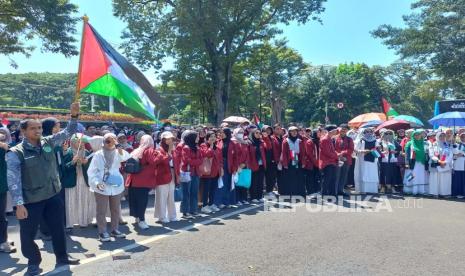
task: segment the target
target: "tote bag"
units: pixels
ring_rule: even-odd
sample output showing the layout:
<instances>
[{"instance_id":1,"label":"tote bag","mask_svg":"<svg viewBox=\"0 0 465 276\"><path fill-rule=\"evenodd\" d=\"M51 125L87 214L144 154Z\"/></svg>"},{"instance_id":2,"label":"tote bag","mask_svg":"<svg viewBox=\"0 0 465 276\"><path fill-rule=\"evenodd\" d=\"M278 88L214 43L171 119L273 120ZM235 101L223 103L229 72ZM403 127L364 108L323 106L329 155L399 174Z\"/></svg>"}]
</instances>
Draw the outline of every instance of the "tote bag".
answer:
<instances>
[{"instance_id":1,"label":"tote bag","mask_svg":"<svg viewBox=\"0 0 465 276\"><path fill-rule=\"evenodd\" d=\"M251 175L252 173L250 169L242 169L238 175L238 181L236 184L237 187L242 187L247 189L250 188L251 184Z\"/></svg>"}]
</instances>

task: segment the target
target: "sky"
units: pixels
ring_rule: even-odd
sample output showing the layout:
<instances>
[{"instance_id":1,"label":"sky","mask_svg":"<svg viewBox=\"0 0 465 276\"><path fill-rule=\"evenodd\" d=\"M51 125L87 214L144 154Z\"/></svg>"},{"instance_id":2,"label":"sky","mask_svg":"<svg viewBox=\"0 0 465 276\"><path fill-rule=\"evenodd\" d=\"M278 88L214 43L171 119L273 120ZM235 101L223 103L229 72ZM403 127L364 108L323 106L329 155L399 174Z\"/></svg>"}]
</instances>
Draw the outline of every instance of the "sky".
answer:
<instances>
[{"instance_id":1,"label":"sky","mask_svg":"<svg viewBox=\"0 0 465 276\"><path fill-rule=\"evenodd\" d=\"M297 50L303 57L305 62L315 65L335 65L348 62L361 62L371 65L388 65L397 59L394 51L390 50L378 39L373 38L370 32L382 24L390 24L394 26L403 26L402 15L411 13L410 6L413 0L328 0L324 5L326 9L321 16L322 24L312 21L303 26L293 23L283 27L284 33L280 36L287 38L289 46ZM10 56L20 66L16 69L11 67L6 57L0 55L0 74L5 73L47 72L73 73L77 72L79 57L66 58L61 54L44 53L40 52L40 45L33 41L38 47L29 58L19 55ZM70 0L79 6L79 13L88 15L91 23L102 36L116 48L121 42L121 33L126 24L113 16L111 0ZM150 81L154 84L159 82L154 72L150 70L144 73ZM80 41L82 25L78 24L76 38ZM164 69L169 69L173 67L172 61L167 61L164 65Z\"/></svg>"}]
</instances>

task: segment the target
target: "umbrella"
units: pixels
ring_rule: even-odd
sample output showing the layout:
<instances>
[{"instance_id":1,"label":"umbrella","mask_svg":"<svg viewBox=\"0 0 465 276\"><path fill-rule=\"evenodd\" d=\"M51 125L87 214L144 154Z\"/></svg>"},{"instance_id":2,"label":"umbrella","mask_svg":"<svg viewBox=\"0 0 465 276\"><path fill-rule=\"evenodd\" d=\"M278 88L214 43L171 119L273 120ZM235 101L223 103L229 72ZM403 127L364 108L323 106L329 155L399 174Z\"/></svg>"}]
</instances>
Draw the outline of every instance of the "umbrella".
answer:
<instances>
[{"instance_id":1,"label":"umbrella","mask_svg":"<svg viewBox=\"0 0 465 276\"><path fill-rule=\"evenodd\" d=\"M383 121L381 120L373 120L369 121L361 125L360 128L375 127L383 123Z\"/></svg>"},{"instance_id":2,"label":"umbrella","mask_svg":"<svg viewBox=\"0 0 465 276\"><path fill-rule=\"evenodd\" d=\"M228 123L235 123L239 124L247 122L250 124L250 121L246 118L238 116L232 116L225 118L223 121L223 122Z\"/></svg>"},{"instance_id":3,"label":"umbrella","mask_svg":"<svg viewBox=\"0 0 465 276\"><path fill-rule=\"evenodd\" d=\"M406 121L410 123L411 127L423 127L424 125L419 119L413 116L407 115L399 115L394 118L394 120L401 120Z\"/></svg>"},{"instance_id":4,"label":"umbrella","mask_svg":"<svg viewBox=\"0 0 465 276\"><path fill-rule=\"evenodd\" d=\"M461 112L455 111L453 112L448 112L440 114L436 116L429 120L430 123L434 125L445 126L465 126L465 112Z\"/></svg>"},{"instance_id":5,"label":"umbrella","mask_svg":"<svg viewBox=\"0 0 465 276\"><path fill-rule=\"evenodd\" d=\"M408 121L402 120L396 120L392 119L383 123L377 127L375 131L378 132L382 129L384 128L396 131L400 129L405 129L410 128L410 124Z\"/></svg>"},{"instance_id":6,"label":"umbrella","mask_svg":"<svg viewBox=\"0 0 465 276\"><path fill-rule=\"evenodd\" d=\"M359 115L348 122L349 126L352 127L357 128L361 126L361 125L370 121L377 120L386 121L386 117L384 113L367 113Z\"/></svg>"}]
</instances>

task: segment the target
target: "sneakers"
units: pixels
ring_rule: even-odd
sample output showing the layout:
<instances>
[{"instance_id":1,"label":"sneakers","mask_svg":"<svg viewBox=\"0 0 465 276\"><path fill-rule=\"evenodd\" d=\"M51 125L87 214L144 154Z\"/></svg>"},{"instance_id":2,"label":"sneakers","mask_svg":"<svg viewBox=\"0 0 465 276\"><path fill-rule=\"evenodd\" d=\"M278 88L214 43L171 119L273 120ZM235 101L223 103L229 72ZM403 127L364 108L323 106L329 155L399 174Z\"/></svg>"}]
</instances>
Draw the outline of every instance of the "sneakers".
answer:
<instances>
[{"instance_id":1,"label":"sneakers","mask_svg":"<svg viewBox=\"0 0 465 276\"><path fill-rule=\"evenodd\" d=\"M223 204L221 204L217 207L220 209L224 209L226 206Z\"/></svg>"},{"instance_id":2,"label":"sneakers","mask_svg":"<svg viewBox=\"0 0 465 276\"><path fill-rule=\"evenodd\" d=\"M211 212L217 212L221 210L217 207L217 206L213 204L214 205L208 206L211 208L209 209L213 211Z\"/></svg>"},{"instance_id":3,"label":"sneakers","mask_svg":"<svg viewBox=\"0 0 465 276\"><path fill-rule=\"evenodd\" d=\"M243 205L241 201L239 201L235 204L238 206L242 206Z\"/></svg>"},{"instance_id":4,"label":"sneakers","mask_svg":"<svg viewBox=\"0 0 465 276\"><path fill-rule=\"evenodd\" d=\"M126 236L126 235L118 230L114 230L111 232L111 236L117 238L125 238Z\"/></svg>"},{"instance_id":5,"label":"sneakers","mask_svg":"<svg viewBox=\"0 0 465 276\"><path fill-rule=\"evenodd\" d=\"M254 203L260 203L260 201L256 199L252 199L251 202Z\"/></svg>"},{"instance_id":6,"label":"sneakers","mask_svg":"<svg viewBox=\"0 0 465 276\"><path fill-rule=\"evenodd\" d=\"M194 217L189 213L184 213L182 217L185 219L193 219Z\"/></svg>"},{"instance_id":7,"label":"sneakers","mask_svg":"<svg viewBox=\"0 0 465 276\"><path fill-rule=\"evenodd\" d=\"M111 241L110 235L106 232L102 233L100 233L99 236L99 240L102 242L107 242Z\"/></svg>"},{"instance_id":8,"label":"sneakers","mask_svg":"<svg viewBox=\"0 0 465 276\"><path fill-rule=\"evenodd\" d=\"M209 206L204 206L201 210L202 213L208 214L212 213L212 211Z\"/></svg>"},{"instance_id":9,"label":"sneakers","mask_svg":"<svg viewBox=\"0 0 465 276\"><path fill-rule=\"evenodd\" d=\"M17 251L16 248L17 247L13 247L15 246L9 242L5 242L1 244L0 245L0 252L9 253L15 253Z\"/></svg>"},{"instance_id":10,"label":"sneakers","mask_svg":"<svg viewBox=\"0 0 465 276\"><path fill-rule=\"evenodd\" d=\"M238 208L238 206L236 205L228 205L225 207L230 208Z\"/></svg>"},{"instance_id":11,"label":"sneakers","mask_svg":"<svg viewBox=\"0 0 465 276\"><path fill-rule=\"evenodd\" d=\"M241 202L245 205L248 205L250 203L246 200L244 200Z\"/></svg>"},{"instance_id":12,"label":"sneakers","mask_svg":"<svg viewBox=\"0 0 465 276\"><path fill-rule=\"evenodd\" d=\"M143 230L149 229L149 227L145 221L139 221L138 223L138 227Z\"/></svg>"},{"instance_id":13,"label":"sneakers","mask_svg":"<svg viewBox=\"0 0 465 276\"><path fill-rule=\"evenodd\" d=\"M264 199L262 198L258 200L260 201L259 202L263 203L264 201Z\"/></svg>"},{"instance_id":14,"label":"sneakers","mask_svg":"<svg viewBox=\"0 0 465 276\"><path fill-rule=\"evenodd\" d=\"M169 219L170 222L176 222L180 220L176 217Z\"/></svg>"},{"instance_id":15,"label":"sneakers","mask_svg":"<svg viewBox=\"0 0 465 276\"><path fill-rule=\"evenodd\" d=\"M171 220L164 218L166 219L162 219L161 222L163 224L171 222L169 221Z\"/></svg>"}]
</instances>

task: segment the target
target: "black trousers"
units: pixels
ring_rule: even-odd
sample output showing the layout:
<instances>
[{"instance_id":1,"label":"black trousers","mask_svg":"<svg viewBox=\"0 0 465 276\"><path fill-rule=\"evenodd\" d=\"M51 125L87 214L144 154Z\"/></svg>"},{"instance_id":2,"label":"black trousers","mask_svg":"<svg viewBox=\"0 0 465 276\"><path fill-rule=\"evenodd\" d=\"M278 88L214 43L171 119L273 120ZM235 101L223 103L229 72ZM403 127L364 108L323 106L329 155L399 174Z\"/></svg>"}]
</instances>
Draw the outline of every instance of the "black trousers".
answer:
<instances>
[{"instance_id":1,"label":"black trousers","mask_svg":"<svg viewBox=\"0 0 465 276\"><path fill-rule=\"evenodd\" d=\"M250 192L251 200L256 199L258 200L263 198L263 186L265 173L264 166L260 165L258 170L253 172L252 173Z\"/></svg>"},{"instance_id":2,"label":"black trousers","mask_svg":"<svg viewBox=\"0 0 465 276\"><path fill-rule=\"evenodd\" d=\"M337 194L336 188L337 166L335 165L327 165L322 171L321 169L322 177L322 195L329 195L336 196Z\"/></svg>"},{"instance_id":3,"label":"black trousers","mask_svg":"<svg viewBox=\"0 0 465 276\"><path fill-rule=\"evenodd\" d=\"M317 192L320 191L318 184L318 180L315 174L320 173L314 169L310 170L306 169L302 169L304 170L305 184L306 194L309 195Z\"/></svg>"},{"instance_id":4,"label":"black trousers","mask_svg":"<svg viewBox=\"0 0 465 276\"><path fill-rule=\"evenodd\" d=\"M345 162L343 166L338 166L337 169L337 176L335 186L336 184L336 191L338 195L342 195L344 193L344 189L347 184L348 174L349 174L350 166L346 163Z\"/></svg>"},{"instance_id":5,"label":"black trousers","mask_svg":"<svg viewBox=\"0 0 465 276\"><path fill-rule=\"evenodd\" d=\"M276 163L271 163L267 163L267 168L265 170L265 175L266 189L266 193L274 192L273 191L276 184L277 176L277 167ZM269 164L271 165L268 166L268 164Z\"/></svg>"},{"instance_id":6,"label":"black trousers","mask_svg":"<svg viewBox=\"0 0 465 276\"><path fill-rule=\"evenodd\" d=\"M6 202L7 197L7 193L6 192L4 193L0 193L0 244L1 244L7 241L7 237L8 219L7 221L5 210L6 212L6 208L7 200Z\"/></svg>"},{"instance_id":7,"label":"black trousers","mask_svg":"<svg viewBox=\"0 0 465 276\"><path fill-rule=\"evenodd\" d=\"M128 190L130 216L137 218L141 221L145 221L145 214L148 202L148 194L150 190L149 188L145 188L129 187Z\"/></svg>"},{"instance_id":8,"label":"black trousers","mask_svg":"<svg viewBox=\"0 0 465 276\"><path fill-rule=\"evenodd\" d=\"M43 216L45 223L49 226L49 230L52 237L52 242L54 251L57 261L61 259L67 259L66 240L64 229L64 205L59 193L51 198L35 203L30 203L24 205L28 213L27 219L19 220L20 228L20 233L21 249L22 253L28 260L28 265L39 265L41 261L41 255L38 247L34 240L40 222Z\"/></svg>"},{"instance_id":9,"label":"black trousers","mask_svg":"<svg viewBox=\"0 0 465 276\"><path fill-rule=\"evenodd\" d=\"M41 234L45 236L49 236L51 235L49 227L46 222L45 218L43 216L39 224L39 230ZM65 206L65 188L62 188L59 194L64 206ZM63 212L64 224L65 227L66 225L65 226L66 221L66 212Z\"/></svg>"}]
</instances>

